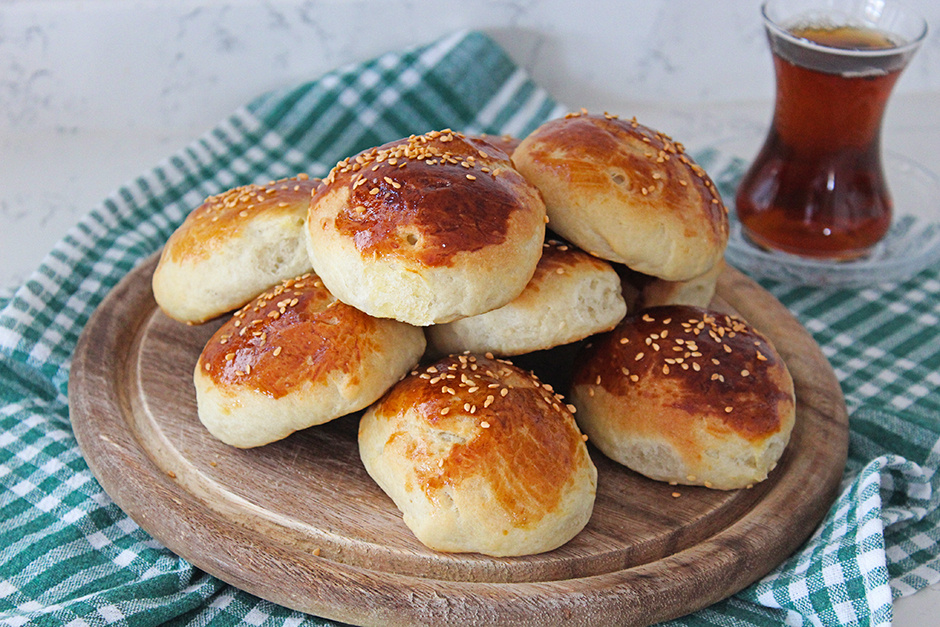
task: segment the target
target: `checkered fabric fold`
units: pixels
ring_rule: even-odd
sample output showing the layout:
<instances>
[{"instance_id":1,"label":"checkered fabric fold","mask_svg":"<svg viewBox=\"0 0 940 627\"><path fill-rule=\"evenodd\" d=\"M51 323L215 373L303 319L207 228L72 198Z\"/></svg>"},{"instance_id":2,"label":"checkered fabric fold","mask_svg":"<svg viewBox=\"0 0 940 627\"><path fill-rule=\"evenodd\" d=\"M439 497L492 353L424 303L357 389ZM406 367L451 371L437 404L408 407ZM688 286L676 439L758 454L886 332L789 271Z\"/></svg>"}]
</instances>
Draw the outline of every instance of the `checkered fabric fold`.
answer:
<instances>
[{"instance_id":1,"label":"checkered fabric fold","mask_svg":"<svg viewBox=\"0 0 940 627\"><path fill-rule=\"evenodd\" d=\"M482 33L459 32L432 43L334 71L312 82L265 95L237 111L206 134L114 193L92 211L55 247L28 281L14 293L0 296L0 625L330 625L334 623L279 607L228 586L169 552L131 521L103 492L82 458L69 424L67 387L71 355L85 323L103 297L129 271L159 248L187 214L212 193L304 172L323 177L337 161L360 150L414 133L450 128L473 132L524 134L565 111ZM940 281L935 267L902 284L846 292L765 284L811 331L836 370L851 410L851 444L842 493L816 534L796 554L760 582L712 608L669 623L674 626L890 625L891 599L940 581L940 489L936 472L940 464Z\"/></svg>"}]
</instances>

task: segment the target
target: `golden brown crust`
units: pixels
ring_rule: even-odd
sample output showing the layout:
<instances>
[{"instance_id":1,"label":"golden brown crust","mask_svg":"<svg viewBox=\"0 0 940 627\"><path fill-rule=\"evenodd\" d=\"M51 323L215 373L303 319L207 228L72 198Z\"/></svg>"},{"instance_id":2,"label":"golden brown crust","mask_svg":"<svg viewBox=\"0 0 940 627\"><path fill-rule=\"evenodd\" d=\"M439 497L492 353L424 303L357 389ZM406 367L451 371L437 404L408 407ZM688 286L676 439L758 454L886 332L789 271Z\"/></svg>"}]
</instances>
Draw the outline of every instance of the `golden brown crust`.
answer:
<instances>
[{"instance_id":1,"label":"golden brown crust","mask_svg":"<svg viewBox=\"0 0 940 627\"><path fill-rule=\"evenodd\" d=\"M300 388L305 382L322 380L334 373L356 377L357 355L367 352L382 350L374 338L378 320L336 300L323 285L316 275L307 274L291 279L266 292L240 310L213 335L200 356L199 365L217 385L232 386L255 390L276 399Z\"/></svg>"},{"instance_id":2,"label":"golden brown crust","mask_svg":"<svg viewBox=\"0 0 940 627\"><path fill-rule=\"evenodd\" d=\"M336 297L377 317L388 317L421 326L454 320L500 307L520 294L536 267L545 231L545 207L537 189L514 170L505 153L482 141L446 129L400 140L363 152L336 165L312 198L307 225L307 245L312 265Z\"/></svg>"},{"instance_id":3,"label":"golden brown crust","mask_svg":"<svg viewBox=\"0 0 940 627\"><path fill-rule=\"evenodd\" d=\"M456 254L504 244L509 233L514 214L530 210L532 204L528 185L514 169L502 151L492 149L486 142L444 130L399 140L365 152L341 163L327 177L325 185L314 195L310 215L314 222L322 217L320 199L346 187L349 195L344 207L334 216L327 215L340 235L350 239L364 256L403 255L429 266L451 265Z\"/></svg>"},{"instance_id":4,"label":"golden brown crust","mask_svg":"<svg viewBox=\"0 0 940 627\"><path fill-rule=\"evenodd\" d=\"M432 500L438 499L444 486L457 487L469 477L479 478L491 485L498 505L512 514L514 524L519 527L531 526L558 507L565 484L580 460L578 453L583 442L574 424L571 409L552 391L532 376L507 363L483 357L462 355L445 358L421 372L407 377L384 398L376 409L378 417L393 420L408 408L414 408L414 417L422 421L421 428L462 434L466 441L453 447L442 463L430 458L420 442L392 442L392 446L403 446L403 454L415 467L420 489ZM518 490L518 482L525 486L524 490ZM548 417L555 413L558 420Z\"/></svg>"},{"instance_id":5,"label":"golden brown crust","mask_svg":"<svg viewBox=\"0 0 940 627\"><path fill-rule=\"evenodd\" d=\"M281 281L312 269L303 231L312 192L320 181L301 174L294 177L259 185L241 186L211 197L192 212L170 237L163 250L152 280L154 296L162 311L171 318L188 323L201 323L238 308Z\"/></svg>"},{"instance_id":6,"label":"golden brown crust","mask_svg":"<svg viewBox=\"0 0 940 627\"><path fill-rule=\"evenodd\" d=\"M776 405L792 402L792 387L781 386L778 374L785 366L768 340L739 318L694 307L665 306L647 309L629 316L610 334L594 343L587 353L584 366L575 374L575 384L594 384L625 400L656 394L668 407L694 415L705 413L714 415L735 432L749 439L761 438L780 430L781 418Z\"/></svg>"},{"instance_id":7,"label":"golden brown crust","mask_svg":"<svg viewBox=\"0 0 940 627\"><path fill-rule=\"evenodd\" d=\"M513 162L519 171L539 188L546 202L551 228L573 243L593 254L669 280L684 280L706 272L723 253L728 237L727 211L714 185L703 169L686 154L682 145L663 134L630 120L581 113L545 123L524 139L512 155Z\"/></svg>"},{"instance_id":8,"label":"golden brown crust","mask_svg":"<svg viewBox=\"0 0 940 627\"><path fill-rule=\"evenodd\" d=\"M741 487L763 479L785 447L795 417L795 398L792 380L785 364L768 340L740 318L696 307L668 306L649 308L626 317L614 331L596 340L585 352L574 372L571 395L579 410L579 424L606 455L653 478L725 488Z\"/></svg>"},{"instance_id":9,"label":"golden brown crust","mask_svg":"<svg viewBox=\"0 0 940 627\"><path fill-rule=\"evenodd\" d=\"M508 362L473 354L448 357L404 378L365 414L360 427L360 448L368 471L404 511L405 519L421 541L436 550L482 552L495 555L518 555L550 550L569 540L586 524L593 506L596 474L569 405L546 384Z\"/></svg>"},{"instance_id":10,"label":"golden brown crust","mask_svg":"<svg viewBox=\"0 0 940 627\"><path fill-rule=\"evenodd\" d=\"M289 436L292 432L329 421L368 406L399 380L422 357L426 344L422 330L396 321L376 319L335 299L313 273L280 283L241 309L215 333L204 348L194 370L198 417L211 434L226 443L241 448L260 446Z\"/></svg>"},{"instance_id":11,"label":"golden brown crust","mask_svg":"<svg viewBox=\"0 0 940 627\"><path fill-rule=\"evenodd\" d=\"M239 236L239 230L245 222L255 219L259 215L296 214L302 217L306 215L312 194L321 180L300 174L294 177L269 182L265 185L249 185L237 187L207 198L204 203L191 212L182 226L173 233L166 245L164 255L169 259L177 263L207 258L231 239Z\"/></svg>"}]
</instances>

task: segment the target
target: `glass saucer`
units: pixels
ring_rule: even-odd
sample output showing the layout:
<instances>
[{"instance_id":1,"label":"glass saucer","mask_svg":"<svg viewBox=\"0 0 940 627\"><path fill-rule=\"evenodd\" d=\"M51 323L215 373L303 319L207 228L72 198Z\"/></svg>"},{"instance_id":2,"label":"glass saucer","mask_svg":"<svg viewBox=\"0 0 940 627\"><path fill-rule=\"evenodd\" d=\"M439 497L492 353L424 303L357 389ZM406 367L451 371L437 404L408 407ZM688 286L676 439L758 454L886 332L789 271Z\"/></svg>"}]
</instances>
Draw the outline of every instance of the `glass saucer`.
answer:
<instances>
[{"instance_id":1,"label":"glass saucer","mask_svg":"<svg viewBox=\"0 0 940 627\"><path fill-rule=\"evenodd\" d=\"M690 152L698 164L704 168L715 183L729 208L730 236L726 256L728 263L756 278L765 278L783 282L824 287L867 287L874 284L899 282L907 279L940 260L940 177L911 159L887 150L883 156L885 172L894 203L893 223L886 237L864 258L848 261L821 261L759 248L744 236L734 208L735 190L761 145L763 137L741 137L717 142L706 148Z\"/></svg>"}]
</instances>

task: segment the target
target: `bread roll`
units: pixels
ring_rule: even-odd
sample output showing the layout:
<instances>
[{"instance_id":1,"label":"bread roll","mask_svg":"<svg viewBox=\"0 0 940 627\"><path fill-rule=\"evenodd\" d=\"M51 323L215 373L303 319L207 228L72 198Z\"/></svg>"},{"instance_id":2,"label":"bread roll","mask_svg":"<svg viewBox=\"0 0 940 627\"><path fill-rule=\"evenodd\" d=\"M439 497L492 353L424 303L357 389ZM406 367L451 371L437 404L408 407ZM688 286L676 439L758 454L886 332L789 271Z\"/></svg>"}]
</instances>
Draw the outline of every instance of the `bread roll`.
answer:
<instances>
[{"instance_id":1,"label":"bread roll","mask_svg":"<svg viewBox=\"0 0 940 627\"><path fill-rule=\"evenodd\" d=\"M256 447L284 438L295 431L321 424L365 407L376 400L418 361L426 346L422 329L394 321L377 319L335 300L314 274L285 281L241 309L213 335L200 355L194 374L199 419L215 438L238 448Z\"/></svg>"},{"instance_id":2,"label":"bread roll","mask_svg":"<svg viewBox=\"0 0 940 627\"><path fill-rule=\"evenodd\" d=\"M507 363L478 355L451 356L405 378L362 416L359 433L360 456L368 472L401 510L404 522L421 542L433 550L449 552L476 552L493 556L513 556L541 553L562 546L581 531L591 517L596 489L596 471L569 407L534 376Z\"/></svg>"},{"instance_id":3,"label":"bread roll","mask_svg":"<svg viewBox=\"0 0 940 627\"><path fill-rule=\"evenodd\" d=\"M767 338L738 318L694 307L670 306L653 308L627 316L614 331L598 339L582 356L572 378L571 401L578 409L577 420L594 445L610 458L652 479L722 489L742 488L764 480L777 463L788 442L795 418L795 400L793 383L787 367Z\"/></svg>"},{"instance_id":4,"label":"bread roll","mask_svg":"<svg viewBox=\"0 0 940 627\"><path fill-rule=\"evenodd\" d=\"M302 175L262 185L241 186L209 198L191 213L170 237L163 250L152 283L155 299L165 314L181 322L200 323L240 307L268 288L310 270L311 266L306 248L303 227L312 193L320 181Z\"/></svg>"},{"instance_id":5,"label":"bread roll","mask_svg":"<svg viewBox=\"0 0 940 627\"><path fill-rule=\"evenodd\" d=\"M728 214L715 187L703 169L693 162L681 145L667 136L632 121L583 113L545 123L524 139L513 153L512 160L518 170L540 190L545 201L552 230L589 253L668 281L683 281L705 274L723 256L728 236Z\"/></svg>"},{"instance_id":6,"label":"bread roll","mask_svg":"<svg viewBox=\"0 0 940 627\"><path fill-rule=\"evenodd\" d=\"M505 154L482 141L447 130L404 139L365 152L337 164L315 195L311 204L307 231L310 255L314 268L335 297L376 317L392 318L420 326L445 322L499 308L520 294L533 274L540 255L545 231L545 207L537 190L513 169Z\"/></svg>"},{"instance_id":7,"label":"bread roll","mask_svg":"<svg viewBox=\"0 0 940 627\"><path fill-rule=\"evenodd\" d=\"M501 308L482 314L427 328L428 345L438 354L458 353L467 351L481 353L490 352L503 356L511 356L543 350L570 343L613 328L625 316L627 308L621 293L620 278L610 265L566 244L554 240L545 243L535 274L520 296Z\"/></svg>"}]
</instances>

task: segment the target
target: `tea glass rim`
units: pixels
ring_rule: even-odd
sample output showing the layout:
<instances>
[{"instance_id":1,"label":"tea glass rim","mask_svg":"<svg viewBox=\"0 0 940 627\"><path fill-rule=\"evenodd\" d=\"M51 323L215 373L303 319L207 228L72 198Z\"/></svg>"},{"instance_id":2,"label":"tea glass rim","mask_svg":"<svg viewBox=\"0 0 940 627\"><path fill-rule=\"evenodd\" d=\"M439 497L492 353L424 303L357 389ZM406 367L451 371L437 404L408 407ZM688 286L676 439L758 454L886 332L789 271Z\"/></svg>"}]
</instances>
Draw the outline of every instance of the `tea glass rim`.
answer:
<instances>
[{"instance_id":1,"label":"tea glass rim","mask_svg":"<svg viewBox=\"0 0 940 627\"><path fill-rule=\"evenodd\" d=\"M829 46L795 35L768 14L768 7L777 0L764 0L761 5L761 14L765 27L775 35L804 48L822 52L850 57L867 58L874 58L911 52L915 50L923 43L928 33L928 23L924 17L900 1L893 4L899 7L919 22L919 34L901 44L889 48L871 49L852 49ZM826 8L820 2L820 9Z\"/></svg>"}]
</instances>

